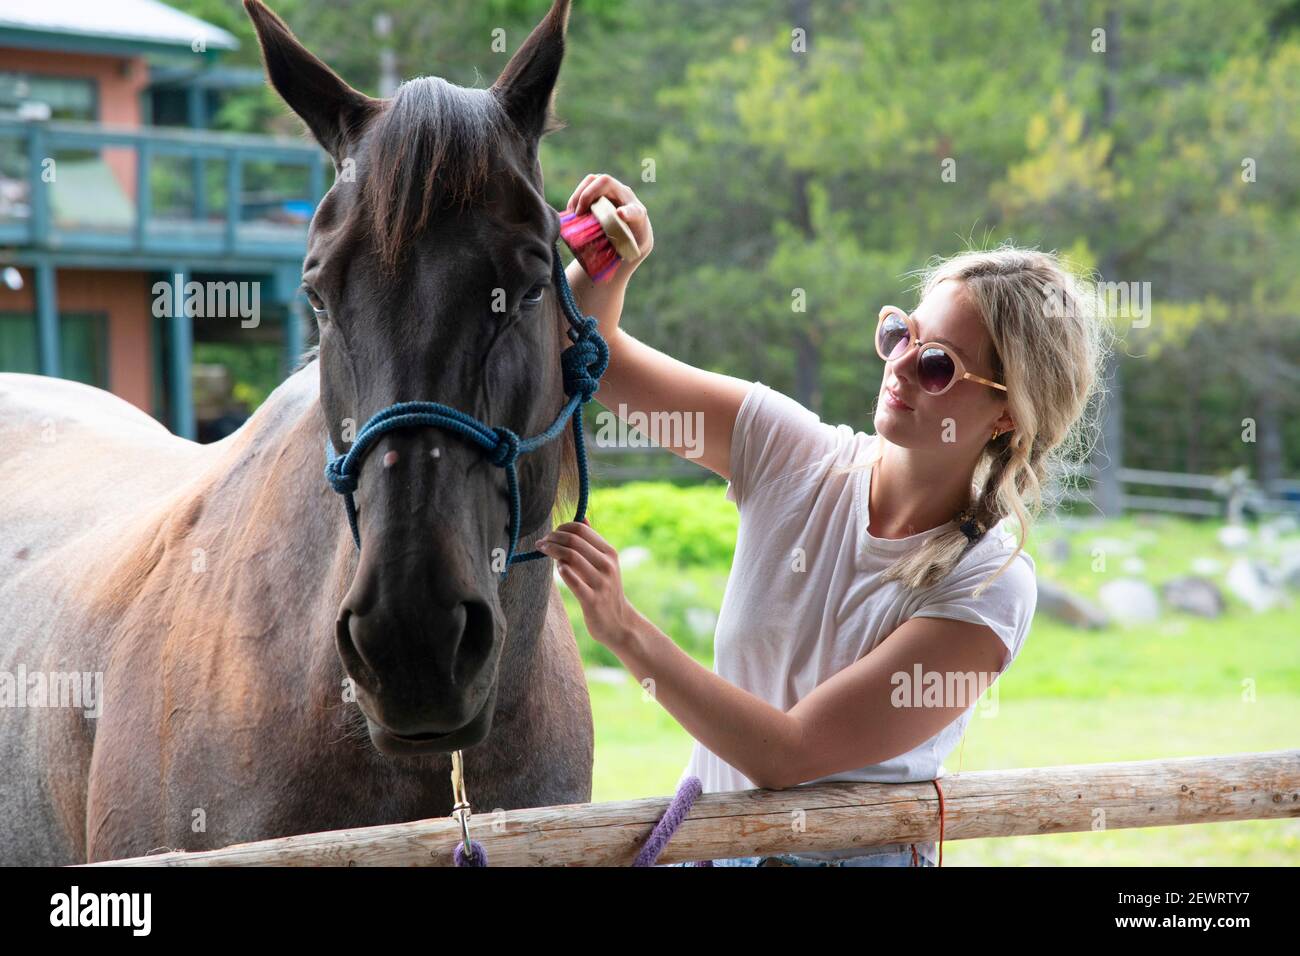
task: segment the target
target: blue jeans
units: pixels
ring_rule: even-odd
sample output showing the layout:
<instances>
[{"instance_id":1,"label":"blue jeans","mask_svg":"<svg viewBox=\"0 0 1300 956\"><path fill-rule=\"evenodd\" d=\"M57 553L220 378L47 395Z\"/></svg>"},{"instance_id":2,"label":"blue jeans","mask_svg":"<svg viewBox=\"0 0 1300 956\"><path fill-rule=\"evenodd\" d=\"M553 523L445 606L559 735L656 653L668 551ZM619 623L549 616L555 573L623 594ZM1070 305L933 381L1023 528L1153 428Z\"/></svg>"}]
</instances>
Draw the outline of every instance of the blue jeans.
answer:
<instances>
[{"instance_id":1,"label":"blue jeans","mask_svg":"<svg viewBox=\"0 0 1300 956\"><path fill-rule=\"evenodd\" d=\"M836 860L819 860L799 857L793 854L781 854L718 859L712 861L715 867L777 866L816 867L864 867L913 866L911 845L902 850L870 853L864 855ZM919 866L936 866L921 853L918 846L917 861ZM689 862L668 864L674 866L692 866Z\"/></svg>"}]
</instances>

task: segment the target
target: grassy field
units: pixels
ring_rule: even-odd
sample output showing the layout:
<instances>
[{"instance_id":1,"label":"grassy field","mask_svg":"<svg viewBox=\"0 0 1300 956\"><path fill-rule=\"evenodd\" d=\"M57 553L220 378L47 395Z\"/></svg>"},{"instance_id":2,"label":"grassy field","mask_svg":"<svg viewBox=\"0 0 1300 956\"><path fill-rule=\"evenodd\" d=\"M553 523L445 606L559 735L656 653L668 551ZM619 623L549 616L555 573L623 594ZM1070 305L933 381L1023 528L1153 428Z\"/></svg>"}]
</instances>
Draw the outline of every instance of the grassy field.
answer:
<instances>
[{"instance_id":1,"label":"grassy field","mask_svg":"<svg viewBox=\"0 0 1300 956\"><path fill-rule=\"evenodd\" d=\"M1167 612L1154 624L1081 632L1039 616L1017 661L999 683L997 713L976 712L961 743L945 761L947 772L1261 751L1297 747L1300 740L1300 614L1294 606L1254 614L1232 598L1225 616L1214 621ZM945 844L944 865L1294 865L1300 862L1300 819L967 841ZM577 605L565 595L587 661L596 728L595 801L670 794L687 760L693 742L665 710L647 697L611 656L587 637ZM638 527L654 520L644 502L652 489L628 486L597 491L591 511L593 525L623 553L653 539L653 550L624 574L630 600L706 665L711 666L709 634L700 633L702 612L719 604L728 569L714 543L694 541L691 552L707 558L684 562L670 536L640 536ZM1124 519L1083 528L1043 525L1030 546L1041 574L1089 596L1114 576L1137 576L1155 584L1188 571L1196 558L1214 558L1226 568L1236 555L1219 546L1214 522ZM713 511L702 525L714 536L734 535L734 507L722 498L720 484L690 489L668 489L658 502L676 512ZM1252 545L1251 554L1266 558L1300 542L1295 533ZM1072 553L1062 562L1047 561L1046 541L1068 536Z\"/></svg>"}]
</instances>

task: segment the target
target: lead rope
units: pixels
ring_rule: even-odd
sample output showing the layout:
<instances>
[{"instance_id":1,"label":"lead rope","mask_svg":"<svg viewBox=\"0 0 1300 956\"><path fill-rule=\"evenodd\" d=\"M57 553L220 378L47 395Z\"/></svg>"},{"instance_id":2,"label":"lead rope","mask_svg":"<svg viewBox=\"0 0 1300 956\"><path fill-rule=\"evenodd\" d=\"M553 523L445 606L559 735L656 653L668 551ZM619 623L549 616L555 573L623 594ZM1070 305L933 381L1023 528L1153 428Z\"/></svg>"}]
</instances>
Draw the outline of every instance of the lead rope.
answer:
<instances>
[{"instance_id":1,"label":"lead rope","mask_svg":"<svg viewBox=\"0 0 1300 956\"><path fill-rule=\"evenodd\" d=\"M652 831L633 863L633 867L649 867L654 865L702 791L702 783L698 777L691 775L682 781L676 794ZM461 822L463 840L454 847L453 856L454 866L487 867L487 854L483 845L469 838L470 805L465 792L461 751L453 752L452 769L452 786L455 803L452 815ZM938 866L942 868L945 821L945 799L938 778L931 781L938 794L939 835L938 846ZM919 854L913 842L911 866L919 866ZM690 865L709 867L714 865L712 860L693 861Z\"/></svg>"},{"instance_id":2,"label":"lead rope","mask_svg":"<svg viewBox=\"0 0 1300 956\"><path fill-rule=\"evenodd\" d=\"M930 781L934 786L938 794L939 821L938 866L942 868L945 812L944 794L937 778ZM919 866L919 855L914 842L911 846L912 852L911 866Z\"/></svg>"},{"instance_id":3,"label":"lead rope","mask_svg":"<svg viewBox=\"0 0 1300 956\"><path fill-rule=\"evenodd\" d=\"M702 784L698 776L688 776L681 784L676 794L652 831L633 863L634 868L653 866L702 791ZM453 849L453 862L455 867L487 867L487 853L482 843L471 840L469 833L470 805L465 789L462 752L458 750L453 752L451 776L454 804L452 815L461 823L462 839ZM711 866L713 861L698 861L694 865Z\"/></svg>"}]
</instances>

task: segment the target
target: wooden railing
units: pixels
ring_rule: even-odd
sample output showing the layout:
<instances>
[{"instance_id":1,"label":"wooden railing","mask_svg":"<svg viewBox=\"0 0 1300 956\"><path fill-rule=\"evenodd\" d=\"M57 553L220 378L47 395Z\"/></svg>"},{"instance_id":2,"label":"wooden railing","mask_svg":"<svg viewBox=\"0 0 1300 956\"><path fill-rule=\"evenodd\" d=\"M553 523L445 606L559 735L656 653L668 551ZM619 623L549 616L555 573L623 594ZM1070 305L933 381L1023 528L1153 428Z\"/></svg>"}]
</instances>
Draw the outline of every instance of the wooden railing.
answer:
<instances>
[{"instance_id":1,"label":"wooden railing","mask_svg":"<svg viewBox=\"0 0 1300 956\"><path fill-rule=\"evenodd\" d=\"M1300 749L1271 752L1029 769L965 772L939 778L944 800L943 841L1300 817ZM660 864L732 857L834 850L939 839L939 796L933 782L905 784L821 783L786 789L705 794L699 797L659 859ZM579 804L473 815L470 837L484 845L490 866L628 866L668 805L668 797L595 804ZM333 865L448 866L461 835L459 822L448 818L294 836L200 852L170 852L101 864L128 866Z\"/></svg>"}]
</instances>

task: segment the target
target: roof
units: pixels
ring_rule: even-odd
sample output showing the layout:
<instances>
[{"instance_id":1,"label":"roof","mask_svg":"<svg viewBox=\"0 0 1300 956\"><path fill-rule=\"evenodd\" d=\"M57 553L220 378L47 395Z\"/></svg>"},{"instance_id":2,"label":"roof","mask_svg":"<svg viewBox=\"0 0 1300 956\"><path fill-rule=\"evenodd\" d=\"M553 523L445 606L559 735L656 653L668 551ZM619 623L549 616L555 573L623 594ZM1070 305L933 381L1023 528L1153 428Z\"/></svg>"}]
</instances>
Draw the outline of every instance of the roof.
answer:
<instances>
[{"instance_id":1,"label":"roof","mask_svg":"<svg viewBox=\"0 0 1300 956\"><path fill-rule=\"evenodd\" d=\"M52 37L84 39L77 47L103 45L117 49L133 47L148 48L184 48L202 50L231 50L239 48L238 40L227 31L155 0L28 0L0 0L0 44L24 37L43 39L46 46Z\"/></svg>"}]
</instances>

